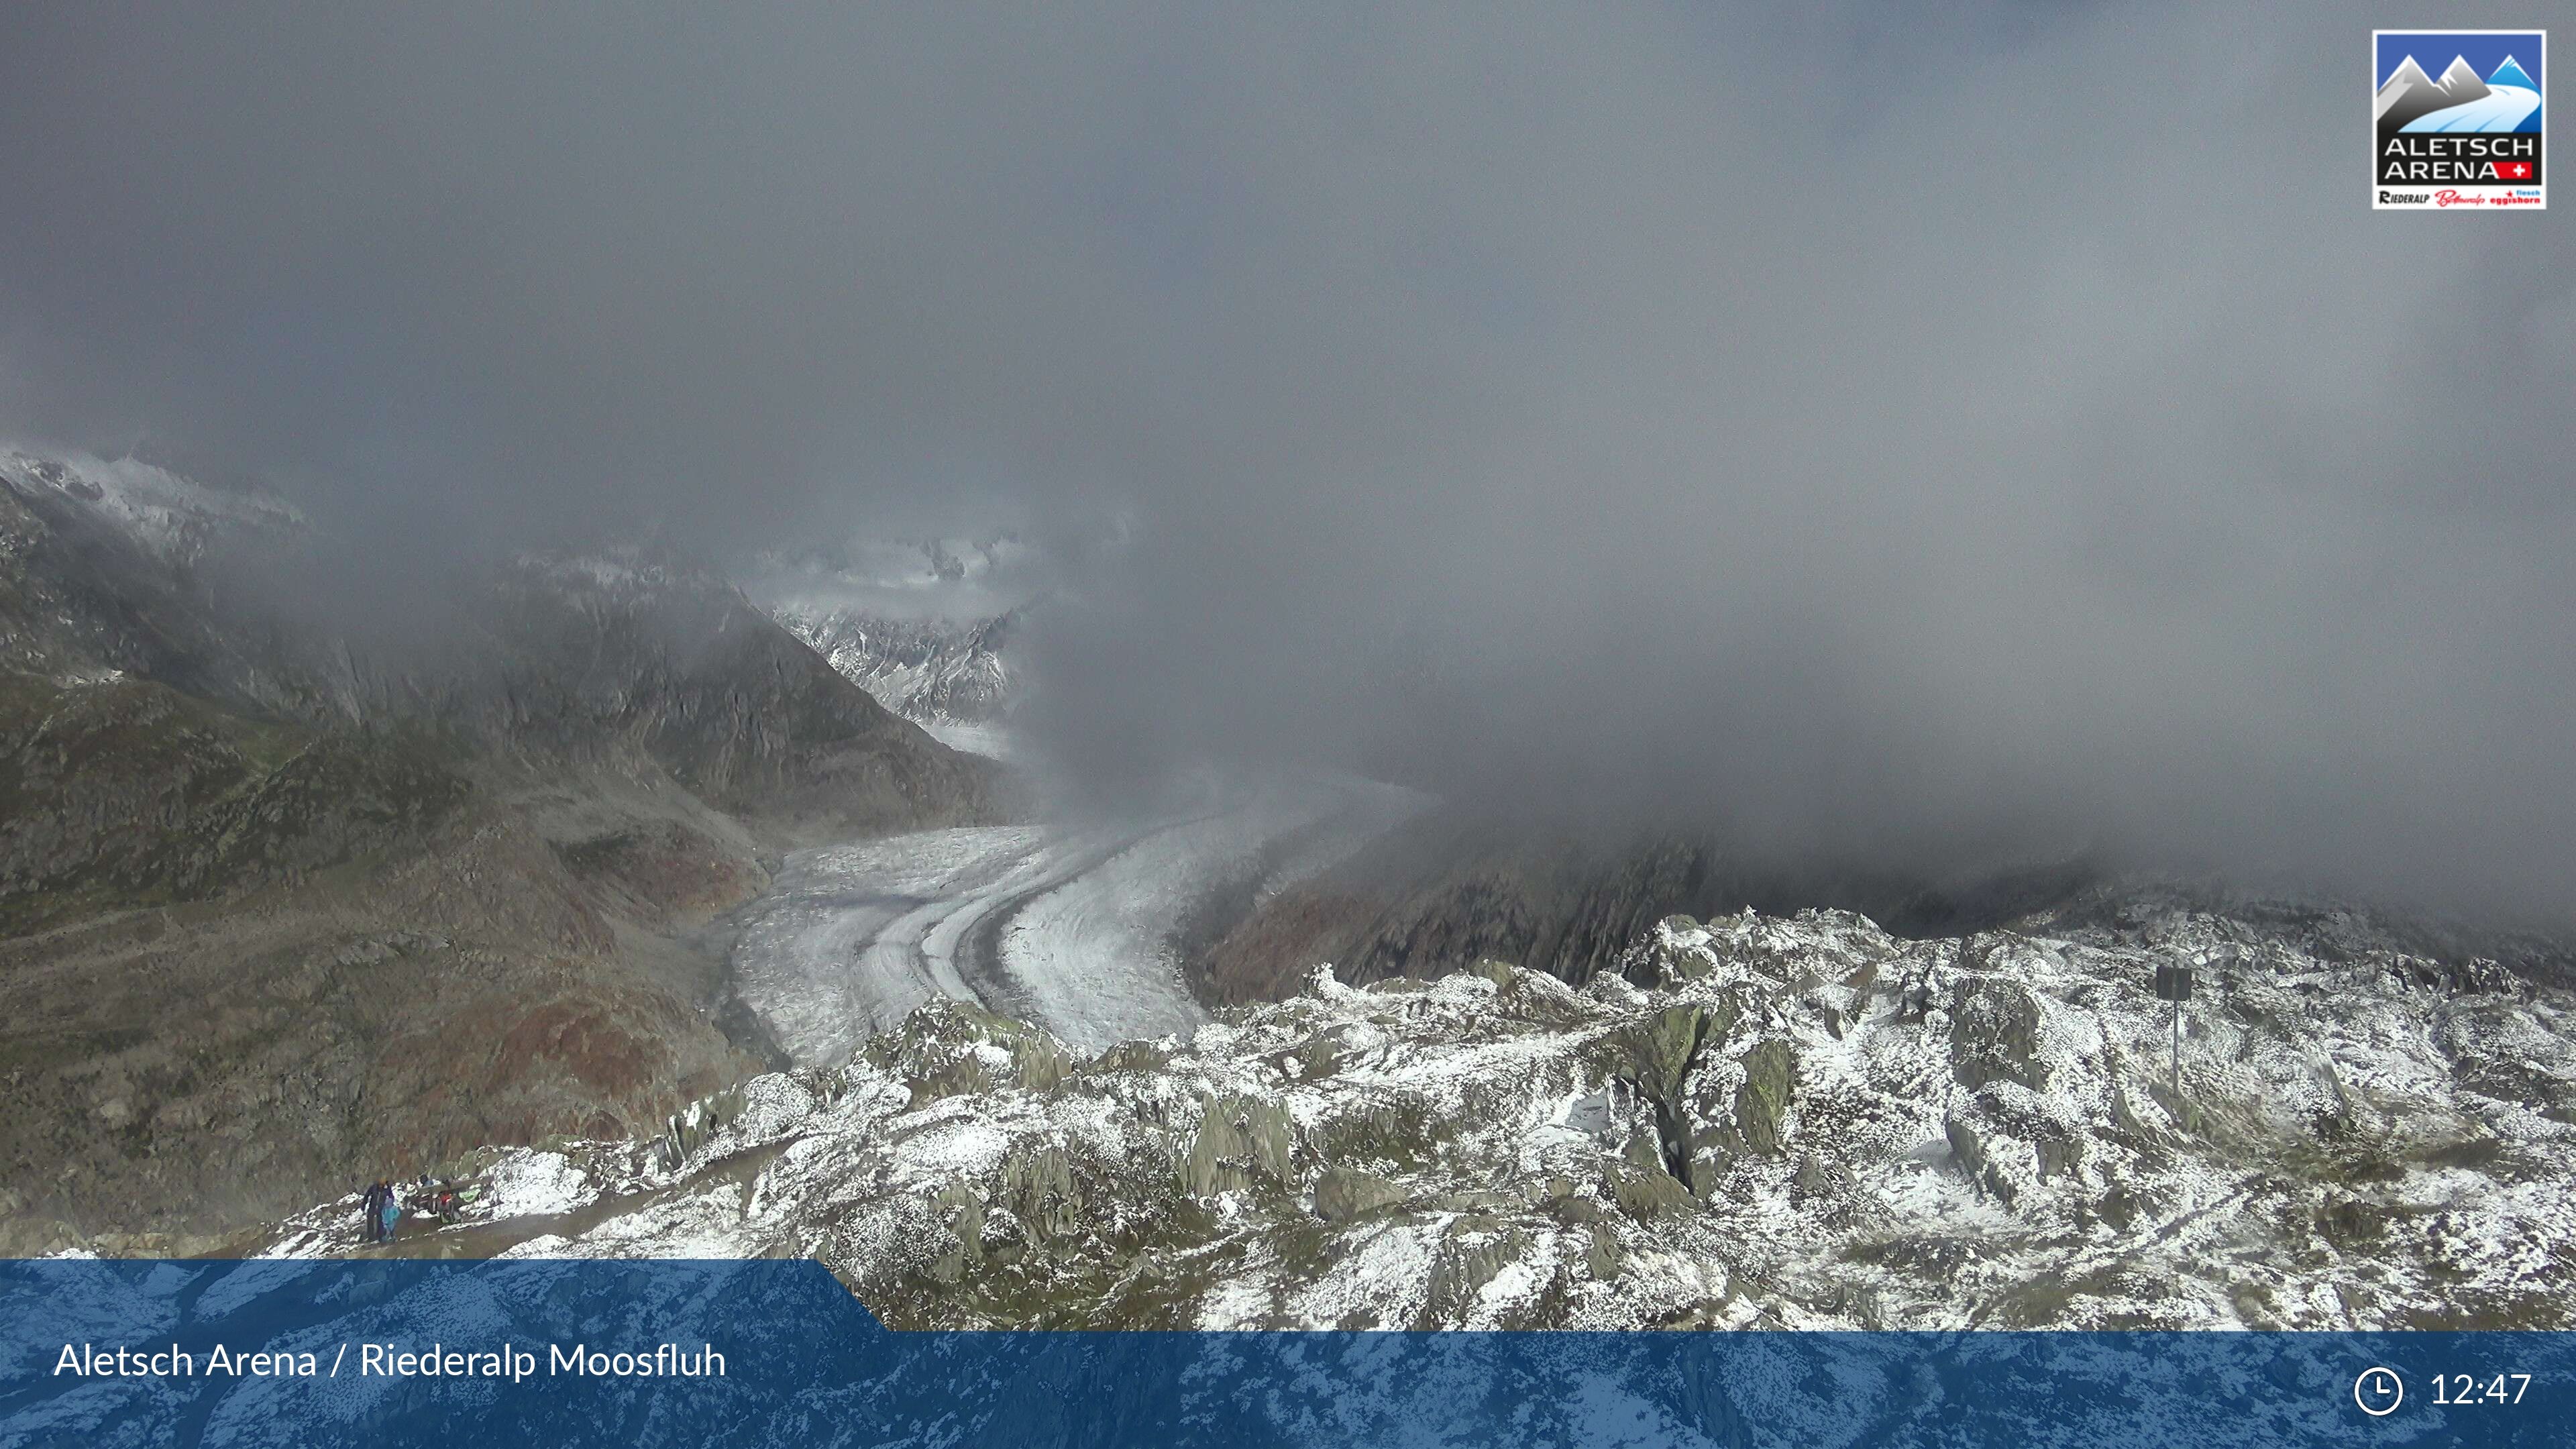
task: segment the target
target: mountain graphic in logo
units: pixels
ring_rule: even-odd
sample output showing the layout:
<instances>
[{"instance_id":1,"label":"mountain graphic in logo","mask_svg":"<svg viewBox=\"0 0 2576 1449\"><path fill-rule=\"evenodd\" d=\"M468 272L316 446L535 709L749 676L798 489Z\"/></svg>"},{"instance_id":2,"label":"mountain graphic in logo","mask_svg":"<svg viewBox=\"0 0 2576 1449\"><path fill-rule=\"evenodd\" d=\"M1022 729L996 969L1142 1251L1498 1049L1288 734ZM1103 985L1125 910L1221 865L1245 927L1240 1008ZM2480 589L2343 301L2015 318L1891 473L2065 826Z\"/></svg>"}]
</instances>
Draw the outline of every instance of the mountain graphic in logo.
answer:
<instances>
[{"instance_id":1,"label":"mountain graphic in logo","mask_svg":"<svg viewBox=\"0 0 2576 1449\"><path fill-rule=\"evenodd\" d=\"M2383 138L2399 133L2455 132L2510 133L2519 130L2538 113L2542 103L2539 88L2510 55L2489 76L2482 79L2463 57L2455 57L2438 80L2430 78L2410 54L2378 90L2374 107L2378 130Z\"/></svg>"},{"instance_id":2,"label":"mountain graphic in logo","mask_svg":"<svg viewBox=\"0 0 2576 1449\"><path fill-rule=\"evenodd\" d=\"M2509 54L2493 75L2488 78L2487 84L2492 87L2512 86L2537 92L2538 86Z\"/></svg>"}]
</instances>

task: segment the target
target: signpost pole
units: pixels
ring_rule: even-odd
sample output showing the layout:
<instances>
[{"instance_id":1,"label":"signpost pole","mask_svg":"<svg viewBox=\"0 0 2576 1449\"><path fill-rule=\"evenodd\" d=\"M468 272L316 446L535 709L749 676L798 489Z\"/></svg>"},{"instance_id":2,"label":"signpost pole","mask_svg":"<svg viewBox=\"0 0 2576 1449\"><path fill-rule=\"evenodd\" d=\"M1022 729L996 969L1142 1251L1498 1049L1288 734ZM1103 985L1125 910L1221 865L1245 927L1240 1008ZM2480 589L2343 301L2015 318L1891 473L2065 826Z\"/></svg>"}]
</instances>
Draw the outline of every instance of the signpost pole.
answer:
<instances>
[{"instance_id":1,"label":"signpost pole","mask_svg":"<svg viewBox=\"0 0 2576 1449\"><path fill-rule=\"evenodd\" d=\"M2181 1106L2180 1095L2179 1053L2182 1036L2181 1012L2183 1004L2191 994L2195 967L2160 965L2156 968L2154 983L2155 995L2173 1004L2169 1079L2178 1114Z\"/></svg>"}]
</instances>

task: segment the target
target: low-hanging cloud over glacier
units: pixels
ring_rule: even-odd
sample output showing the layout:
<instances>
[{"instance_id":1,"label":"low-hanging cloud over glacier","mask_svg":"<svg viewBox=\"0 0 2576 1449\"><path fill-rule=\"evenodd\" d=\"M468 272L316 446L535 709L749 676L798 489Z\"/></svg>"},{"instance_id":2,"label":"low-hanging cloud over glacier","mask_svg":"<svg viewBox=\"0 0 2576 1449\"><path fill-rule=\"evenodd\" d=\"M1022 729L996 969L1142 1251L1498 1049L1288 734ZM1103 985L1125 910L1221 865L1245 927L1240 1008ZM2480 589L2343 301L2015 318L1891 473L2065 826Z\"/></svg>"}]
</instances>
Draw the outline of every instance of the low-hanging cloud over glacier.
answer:
<instances>
[{"instance_id":1,"label":"low-hanging cloud over glacier","mask_svg":"<svg viewBox=\"0 0 2576 1449\"><path fill-rule=\"evenodd\" d=\"M1014 525L1060 541L1066 603L1032 622L1030 726L1056 761L1112 792L1208 757L1320 760L1615 821L1729 831L1748 847L1940 860L2072 846L2564 912L2576 794L2567 400L2576 394L2576 247L2558 216L2372 216L2363 197L2367 23L2339 7L1531 6L858 8L358 14L324 7L19 11L0 30L0 429L109 449L148 439L260 467L386 555L653 530L721 554L830 530Z\"/></svg>"}]
</instances>

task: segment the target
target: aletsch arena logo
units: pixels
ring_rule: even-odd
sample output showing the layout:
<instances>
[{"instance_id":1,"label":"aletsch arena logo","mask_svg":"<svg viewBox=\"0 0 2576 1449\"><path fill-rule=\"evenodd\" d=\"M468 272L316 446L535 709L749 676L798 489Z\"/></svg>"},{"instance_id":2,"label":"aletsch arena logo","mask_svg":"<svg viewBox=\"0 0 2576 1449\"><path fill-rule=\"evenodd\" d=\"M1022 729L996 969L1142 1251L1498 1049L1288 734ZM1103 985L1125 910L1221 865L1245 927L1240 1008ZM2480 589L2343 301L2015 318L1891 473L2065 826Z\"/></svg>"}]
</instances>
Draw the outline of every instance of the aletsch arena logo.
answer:
<instances>
[{"instance_id":1,"label":"aletsch arena logo","mask_svg":"<svg viewBox=\"0 0 2576 1449\"><path fill-rule=\"evenodd\" d=\"M2544 210L2545 34L2542 30L2374 31L2374 209Z\"/></svg>"}]
</instances>

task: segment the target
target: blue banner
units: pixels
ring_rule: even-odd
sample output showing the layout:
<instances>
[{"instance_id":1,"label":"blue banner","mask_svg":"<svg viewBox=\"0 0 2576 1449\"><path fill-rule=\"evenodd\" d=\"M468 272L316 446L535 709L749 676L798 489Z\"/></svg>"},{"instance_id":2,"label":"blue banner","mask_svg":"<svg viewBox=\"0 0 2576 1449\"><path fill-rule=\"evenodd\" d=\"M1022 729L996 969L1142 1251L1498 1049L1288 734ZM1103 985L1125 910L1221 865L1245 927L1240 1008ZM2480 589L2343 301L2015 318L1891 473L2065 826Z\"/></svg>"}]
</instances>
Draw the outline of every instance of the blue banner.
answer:
<instances>
[{"instance_id":1,"label":"blue banner","mask_svg":"<svg viewBox=\"0 0 2576 1449\"><path fill-rule=\"evenodd\" d=\"M888 1332L823 1267L807 1261L48 1261L0 1263L0 1446L477 1446L918 1445L922 1446L1787 1445L2126 1446L2567 1445L2576 1439L2576 1333L1260 1333Z\"/></svg>"}]
</instances>

